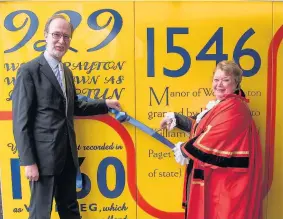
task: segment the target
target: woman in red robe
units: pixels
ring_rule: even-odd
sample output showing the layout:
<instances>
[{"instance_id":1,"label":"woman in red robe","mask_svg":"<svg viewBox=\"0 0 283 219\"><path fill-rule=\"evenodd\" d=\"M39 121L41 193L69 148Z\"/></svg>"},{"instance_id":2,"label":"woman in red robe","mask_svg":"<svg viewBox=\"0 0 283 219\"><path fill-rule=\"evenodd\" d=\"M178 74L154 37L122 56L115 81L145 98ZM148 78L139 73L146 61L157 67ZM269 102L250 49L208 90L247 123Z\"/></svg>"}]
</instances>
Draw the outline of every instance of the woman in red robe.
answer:
<instances>
[{"instance_id":1,"label":"woman in red robe","mask_svg":"<svg viewBox=\"0 0 283 219\"><path fill-rule=\"evenodd\" d=\"M183 164L188 164L185 178L184 189L183 205L186 209L185 214L186 219L261 219L262 191L262 157L260 139L245 98L243 92L240 87L242 76L242 71L237 64L231 61L222 61L216 67L213 78L213 89L216 99L209 102L206 109L196 116L188 118L176 113L168 113L161 123L161 127L171 129L175 126L186 131L190 131L190 139L184 143L178 143L174 149L175 158L178 163Z\"/></svg>"}]
</instances>

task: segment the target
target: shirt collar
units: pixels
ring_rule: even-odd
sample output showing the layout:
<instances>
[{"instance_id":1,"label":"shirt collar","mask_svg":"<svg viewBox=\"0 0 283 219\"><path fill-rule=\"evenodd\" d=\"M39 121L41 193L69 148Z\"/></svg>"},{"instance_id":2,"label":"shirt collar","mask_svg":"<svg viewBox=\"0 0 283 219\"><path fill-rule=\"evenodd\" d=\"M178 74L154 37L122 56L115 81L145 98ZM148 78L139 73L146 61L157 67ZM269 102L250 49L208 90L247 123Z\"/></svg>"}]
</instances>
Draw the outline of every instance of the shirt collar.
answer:
<instances>
[{"instance_id":1,"label":"shirt collar","mask_svg":"<svg viewBox=\"0 0 283 219\"><path fill-rule=\"evenodd\" d=\"M44 52L44 56L47 62L53 71L57 68L59 61L54 58L46 51Z\"/></svg>"}]
</instances>

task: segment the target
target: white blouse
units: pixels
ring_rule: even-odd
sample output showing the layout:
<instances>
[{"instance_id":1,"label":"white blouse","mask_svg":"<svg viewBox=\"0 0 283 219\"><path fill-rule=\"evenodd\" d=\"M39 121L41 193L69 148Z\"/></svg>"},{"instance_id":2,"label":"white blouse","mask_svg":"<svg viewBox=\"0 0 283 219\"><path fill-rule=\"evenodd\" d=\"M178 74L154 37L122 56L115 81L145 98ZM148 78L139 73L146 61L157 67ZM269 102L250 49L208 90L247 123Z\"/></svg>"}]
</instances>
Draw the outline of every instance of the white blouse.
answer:
<instances>
[{"instance_id":1,"label":"white blouse","mask_svg":"<svg viewBox=\"0 0 283 219\"><path fill-rule=\"evenodd\" d=\"M221 100L212 100L211 102L210 100L206 106L206 109L202 111L202 112L197 115L196 119L196 123L200 123L199 122L205 114L218 104L220 101Z\"/></svg>"}]
</instances>

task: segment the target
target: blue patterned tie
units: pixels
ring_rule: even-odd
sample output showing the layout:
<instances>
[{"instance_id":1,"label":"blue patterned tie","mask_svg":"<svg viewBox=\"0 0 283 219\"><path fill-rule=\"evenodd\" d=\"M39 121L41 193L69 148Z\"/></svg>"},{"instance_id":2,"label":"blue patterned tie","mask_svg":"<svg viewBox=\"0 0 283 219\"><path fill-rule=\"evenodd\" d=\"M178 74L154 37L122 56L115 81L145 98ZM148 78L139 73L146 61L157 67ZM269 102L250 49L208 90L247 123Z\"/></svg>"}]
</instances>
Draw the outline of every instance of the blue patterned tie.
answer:
<instances>
[{"instance_id":1,"label":"blue patterned tie","mask_svg":"<svg viewBox=\"0 0 283 219\"><path fill-rule=\"evenodd\" d=\"M62 63L58 63L57 68L55 70L55 75L60 86L64 94L63 80L62 82L61 68L62 69L60 65Z\"/></svg>"}]
</instances>

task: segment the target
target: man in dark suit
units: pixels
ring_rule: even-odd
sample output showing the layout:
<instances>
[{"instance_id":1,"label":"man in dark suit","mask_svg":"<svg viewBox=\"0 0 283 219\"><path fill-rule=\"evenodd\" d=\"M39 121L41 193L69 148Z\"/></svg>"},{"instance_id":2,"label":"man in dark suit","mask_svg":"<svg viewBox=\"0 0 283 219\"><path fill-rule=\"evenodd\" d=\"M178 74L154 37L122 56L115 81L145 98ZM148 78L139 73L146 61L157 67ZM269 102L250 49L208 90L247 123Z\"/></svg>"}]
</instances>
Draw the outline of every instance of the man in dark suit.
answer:
<instances>
[{"instance_id":1,"label":"man in dark suit","mask_svg":"<svg viewBox=\"0 0 283 219\"><path fill-rule=\"evenodd\" d=\"M114 108L120 110L120 103L116 100L99 100L88 102L81 101L77 98L72 72L68 68L61 63L62 58L69 48L73 30L72 25L61 15L54 15L46 22L44 33L46 41L46 50L43 54L20 67L17 76L12 98L13 102L13 129L16 144L18 148L21 165L25 167L25 175L30 182L31 196L29 214L29 219L49 219L51 213L53 197L55 197L59 215L61 219L80 219L80 216L76 194L76 175L79 169L78 158L74 126L74 115L83 116L108 113L108 108Z\"/></svg>"}]
</instances>

